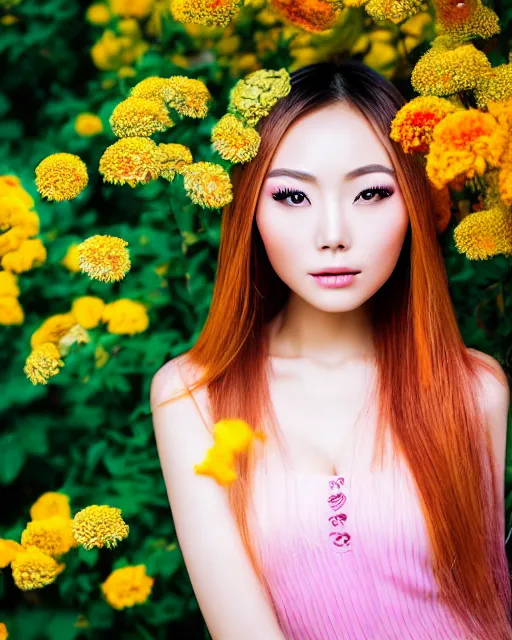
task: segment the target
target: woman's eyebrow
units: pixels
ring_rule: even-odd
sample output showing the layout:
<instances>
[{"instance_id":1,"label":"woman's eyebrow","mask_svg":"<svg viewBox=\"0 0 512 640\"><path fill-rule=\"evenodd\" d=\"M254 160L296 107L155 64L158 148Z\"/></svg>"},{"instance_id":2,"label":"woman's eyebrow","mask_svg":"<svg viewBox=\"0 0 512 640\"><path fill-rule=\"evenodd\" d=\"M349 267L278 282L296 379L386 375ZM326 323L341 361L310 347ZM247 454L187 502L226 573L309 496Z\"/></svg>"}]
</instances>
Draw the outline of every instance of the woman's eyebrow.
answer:
<instances>
[{"instance_id":1,"label":"woman's eyebrow","mask_svg":"<svg viewBox=\"0 0 512 640\"><path fill-rule=\"evenodd\" d=\"M344 180L347 181L368 173L383 172L393 176L395 176L395 171L392 169L383 165L373 163L351 170L345 175ZM316 183L318 179L313 175L302 171L283 168L272 169L267 175L266 178L281 176L291 177L308 182Z\"/></svg>"}]
</instances>

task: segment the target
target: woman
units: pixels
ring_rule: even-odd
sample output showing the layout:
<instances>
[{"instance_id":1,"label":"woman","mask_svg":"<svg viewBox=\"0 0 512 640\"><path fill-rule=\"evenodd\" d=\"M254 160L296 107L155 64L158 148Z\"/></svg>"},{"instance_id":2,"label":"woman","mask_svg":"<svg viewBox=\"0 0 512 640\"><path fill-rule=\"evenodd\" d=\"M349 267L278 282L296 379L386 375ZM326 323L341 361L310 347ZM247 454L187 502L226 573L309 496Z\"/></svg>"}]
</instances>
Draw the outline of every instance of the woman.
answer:
<instances>
[{"instance_id":1,"label":"woman","mask_svg":"<svg viewBox=\"0 0 512 640\"><path fill-rule=\"evenodd\" d=\"M153 378L151 393L155 434L179 543L205 621L214 640L438 639L510 639L510 582L504 546L504 459L509 392L505 374L495 359L464 346L455 319L436 233L431 190L418 156L405 155L389 137L391 121L405 101L391 83L360 62L309 65L291 74L292 89L257 126L262 142L256 159L233 170L234 201L223 210L219 263L209 317L194 348L164 365ZM236 417L267 433L266 441L239 458L238 478L227 490L192 470L212 444L211 428L219 419ZM332 276L315 275L340 269L351 274Z\"/></svg>"}]
</instances>

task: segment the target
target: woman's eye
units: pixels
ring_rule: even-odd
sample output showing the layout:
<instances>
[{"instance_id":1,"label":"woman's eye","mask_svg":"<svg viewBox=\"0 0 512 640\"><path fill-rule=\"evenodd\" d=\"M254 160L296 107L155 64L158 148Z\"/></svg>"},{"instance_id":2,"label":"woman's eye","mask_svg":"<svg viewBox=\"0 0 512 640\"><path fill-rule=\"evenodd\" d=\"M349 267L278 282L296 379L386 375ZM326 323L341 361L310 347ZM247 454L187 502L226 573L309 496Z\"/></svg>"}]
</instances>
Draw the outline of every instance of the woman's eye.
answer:
<instances>
[{"instance_id":1,"label":"woman's eye","mask_svg":"<svg viewBox=\"0 0 512 640\"><path fill-rule=\"evenodd\" d=\"M380 201L394 194L394 189L387 187L378 187L372 187L361 191L355 199L354 202L361 198L364 202L370 202L374 199L375 195L380 195Z\"/></svg>"},{"instance_id":2,"label":"woman's eye","mask_svg":"<svg viewBox=\"0 0 512 640\"><path fill-rule=\"evenodd\" d=\"M280 188L275 191L272 194L273 199L277 201L283 201L290 200L292 205L300 205L306 200L309 202L306 195L301 191L289 189L288 188L282 189Z\"/></svg>"}]
</instances>

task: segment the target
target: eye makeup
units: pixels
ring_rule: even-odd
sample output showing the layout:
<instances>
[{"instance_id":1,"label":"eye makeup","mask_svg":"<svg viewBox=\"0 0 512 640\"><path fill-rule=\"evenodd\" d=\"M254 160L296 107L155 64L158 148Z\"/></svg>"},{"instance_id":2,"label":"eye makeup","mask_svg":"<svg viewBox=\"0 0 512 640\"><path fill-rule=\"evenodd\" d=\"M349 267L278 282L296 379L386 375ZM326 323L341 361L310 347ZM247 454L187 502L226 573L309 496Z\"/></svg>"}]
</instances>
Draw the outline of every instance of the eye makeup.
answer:
<instances>
[{"instance_id":1,"label":"eye makeup","mask_svg":"<svg viewBox=\"0 0 512 640\"><path fill-rule=\"evenodd\" d=\"M360 199L366 202L371 202L373 201L360 197L367 193L371 194L373 200L375 195L380 195L380 200L374 202L378 202L387 198L393 195L395 191L395 187L390 185L375 185L362 190L353 201L356 202ZM304 192L299 190L287 187L276 187L271 191L272 198L277 201L284 201L293 196L299 196L311 203ZM302 202L298 203L296 202L293 204L302 204Z\"/></svg>"}]
</instances>

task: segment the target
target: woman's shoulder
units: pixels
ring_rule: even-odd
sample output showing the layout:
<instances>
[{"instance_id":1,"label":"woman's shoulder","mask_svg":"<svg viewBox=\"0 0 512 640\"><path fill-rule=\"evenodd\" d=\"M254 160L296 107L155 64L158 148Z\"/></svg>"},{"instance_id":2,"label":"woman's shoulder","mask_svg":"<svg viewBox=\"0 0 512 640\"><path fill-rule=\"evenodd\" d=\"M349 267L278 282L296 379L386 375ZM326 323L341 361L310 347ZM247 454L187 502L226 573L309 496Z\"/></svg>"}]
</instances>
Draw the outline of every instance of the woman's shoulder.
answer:
<instances>
[{"instance_id":1,"label":"woman's shoulder","mask_svg":"<svg viewBox=\"0 0 512 640\"><path fill-rule=\"evenodd\" d=\"M188 351L171 359L161 366L154 375L151 382L150 395L150 400L152 408L156 407L167 399L180 394L196 382L202 375L203 369L193 363L188 356Z\"/></svg>"}]
</instances>

